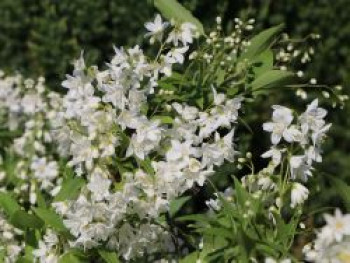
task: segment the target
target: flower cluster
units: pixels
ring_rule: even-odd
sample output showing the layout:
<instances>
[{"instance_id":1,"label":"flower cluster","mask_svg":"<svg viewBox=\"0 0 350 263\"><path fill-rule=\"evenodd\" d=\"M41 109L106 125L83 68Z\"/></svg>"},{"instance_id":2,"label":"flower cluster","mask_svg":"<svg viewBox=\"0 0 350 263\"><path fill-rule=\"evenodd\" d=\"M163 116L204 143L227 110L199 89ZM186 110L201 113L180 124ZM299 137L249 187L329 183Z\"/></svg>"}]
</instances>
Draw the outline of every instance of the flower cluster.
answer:
<instances>
[{"instance_id":1,"label":"flower cluster","mask_svg":"<svg viewBox=\"0 0 350 263\"><path fill-rule=\"evenodd\" d=\"M131 48L114 48L115 54L102 68L86 65L83 53L74 63L73 72L61 83L66 94L60 95L47 89L42 78L37 81L16 76L0 75L0 136L6 136L5 145L0 152L0 206L4 213L0 212L0 258L10 263L29 258L37 262L78 261L82 259L119 258L126 262L139 260L161 262L188 255L199 239L199 255L211 251L207 256L213 258L207 262L262 260L269 262L290 262L289 251L301 213L301 206L308 197L309 191L306 184L314 169L314 164L322 161L321 145L331 125L325 122L327 111L319 107L317 99L310 103L305 112L298 116L288 107L273 105L272 120L263 124L263 129L271 134L271 148L261 156L270 160L266 168L255 171L252 153L248 152L243 159L236 142L241 130L238 126L244 108L253 99L282 83L266 77L271 75L283 80L293 73L274 69L272 43L261 43L261 35L251 41L246 34L253 29L254 19L244 22L236 18L233 32L226 36L221 26L221 19L217 18L216 30L196 41L201 33L196 20L189 21L175 20L167 23L158 14L154 21L144 24L148 31L145 35L151 46L147 52L137 45ZM205 202L210 209L205 218L190 215L177 221L177 213L192 191L205 186L215 175L233 176L234 184L223 193L217 191L214 198ZM335 225L336 231L322 230L310 255L323 246L346 241L345 219L340 223L327 216L328 225ZM189 217L191 222L201 219L199 230L195 234L183 233L179 222L185 222ZM242 242L254 244L254 249L246 252ZM292 219L284 220L285 208L293 214ZM250 173L239 175L236 171L246 172L243 166L250 168ZM276 59L288 62L279 52ZM277 27L266 32L279 32ZM263 245L256 245L259 239Z\"/></svg>"},{"instance_id":2,"label":"flower cluster","mask_svg":"<svg viewBox=\"0 0 350 263\"><path fill-rule=\"evenodd\" d=\"M290 225L290 232L284 236L285 241L273 239L277 246L280 241L288 253L288 245L296 238L292 231L296 231L301 213L301 206L308 197L309 189L304 185L311 173L313 163L322 161L320 153L321 144L330 125L325 123L326 110L318 107L318 101L314 100L307 107L306 111L296 117L293 111L285 106L273 105L272 121L263 124L263 129L271 133L272 148L262 155L263 158L272 158L267 167L255 172L251 153L247 153L245 157L238 158L238 167L244 165L251 169L251 173L244 176L240 181L235 178L234 187L229 187L223 192L214 193L215 197L206 202L209 208L208 219L208 224L215 229L220 229L225 237L225 242L230 243L232 247L240 246L239 240L236 236L244 235L261 240L269 240L271 233L277 233L285 224L282 219L283 211L293 210ZM251 258L259 262L265 257L265 262L292 262L285 252L281 253L271 253L263 248L256 248ZM204 245L217 235L207 230L208 226L199 221L196 227L198 232L203 233ZM326 222L332 222L343 230L347 229L345 220L337 223L327 215ZM304 166L308 165L309 169L302 169L294 163L296 158L302 158ZM244 248L237 248L234 254L236 258L244 257ZM273 223L268 227L260 225L263 218ZM208 246L216 246L218 252L224 248L220 246L222 241L216 241L218 245L212 244ZM231 227L225 220L232 220L236 223ZM339 239L337 232L332 230L328 231L334 235ZM226 230L233 235L225 236ZM236 225L242 226L239 229ZM330 245L329 241L325 246ZM260 231L263 227L264 232Z\"/></svg>"},{"instance_id":3,"label":"flower cluster","mask_svg":"<svg viewBox=\"0 0 350 263\"><path fill-rule=\"evenodd\" d=\"M272 158L269 169L273 170L280 166L283 159L287 158L289 170L287 175L288 179L295 180L307 181L308 177L312 176L313 162L322 162L321 149L321 145L331 125L326 123L324 119L327 113L325 109L318 107L318 101L317 99L307 106L307 110L297 118L297 122L293 124L294 117L291 109L277 105L273 106L274 111L271 122L264 123L263 129L271 133L271 140L273 147L262 155L263 158ZM296 182L292 184L291 195L291 207L302 204L307 197L309 191L301 184ZM282 140L289 145L281 144Z\"/></svg>"},{"instance_id":4,"label":"flower cluster","mask_svg":"<svg viewBox=\"0 0 350 263\"><path fill-rule=\"evenodd\" d=\"M12 158L15 163L14 171L6 167L1 167L0 170L4 175L3 180L12 181L21 181L15 185L13 192L23 197L22 202L29 200L32 204L36 204L36 188L41 189L53 195L59 190L58 170L58 166L53 155L56 151L52 145L52 135L50 127L51 120L55 118L57 112L61 104L61 99L60 95L45 88L44 79L40 77L37 82L30 79L23 79L21 75L11 76L5 76L3 73L0 82L1 89L0 98L0 114L2 118L1 123L4 129L15 134L15 137L10 139L8 155L3 158Z\"/></svg>"},{"instance_id":5,"label":"flower cluster","mask_svg":"<svg viewBox=\"0 0 350 263\"><path fill-rule=\"evenodd\" d=\"M42 262L58 262L59 257L60 255L58 252L59 248L58 243L59 243L59 239L57 235L52 231L48 230L43 237L42 240L39 240L38 248L34 250L33 249L33 254L35 261Z\"/></svg>"},{"instance_id":6,"label":"flower cluster","mask_svg":"<svg viewBox=\"0 0 350 263\"><path fill-rule=\"evenodd\" d=\"M5 257L5 263L9 263L16 262L16 261L24 246L18 241L16 237L18 236L22 236L23 232L20 230L14 227L10 224L8 223L4 214L0 212L0 253L3 253Z\"/></svg>"},{"instance_id":7,"label":"flower cluster","mask_svg":"<svg viewBox=\"0 0 350 263\"><path fill-rule=\"evenodd\" d=\"M334 216L326 214L325 213L324 217L326 221L326 225L317 233L317 238L312 244L308 244L303 248L306 259L311 262L348 262L350 258L350 214L342 214L340 210L336 208Z\"/></svg>"},{"instance_id":8,"label":"flower cluster","mask_svg":"<svg viewBox=\"0 0 350 263\"><path fill-rule=\"evenodd\" d=\"M142 255L146 250L150 255L157 246L146 246L150 242L168 246L167 250L172 249L170 236L156 221L160 214L168 211L170 202L195 185L202 186L209 175L213 174L215 166L220 166L226 161L233 162L236 153L233 147L234 129L242 99L241 97L230 99L212 88L213 104L204 111L196 106L175 102L168 106L168 111L172 117L169 123L162 122L161 116L154 115L153 101L159 97L154 91L158 89L157 82L161 76L171 76L171 67L184 61L183 55L190 48L186 45L193 42L194 26L188 23L173 28L164 43L169 44L167 53L163 54L164 47L161 48L156 58L152 59L145 56L139 46L127 50L115 49L116 54L108 64L108 70L100 71L95 67L86 68L83 57L76 61L73 76L69 76L63 83L69 92L63 97L63 107L55 122L55 132L61 153L70 157L69 164L74 167L77 176L85 176L89 181L77 200L55 203L56 210L63 216L65 225L76 238L72 244L79 247L92 248L107 242L107 247L114 250L118 249L125 259ZM155 22L146 24L152 42L162 40L164 30L167 25L157 16ZM134 224L127 223L127 218L134 218ZM130 165L138 168L130 170Z\"/></svg>"}]
</instances>

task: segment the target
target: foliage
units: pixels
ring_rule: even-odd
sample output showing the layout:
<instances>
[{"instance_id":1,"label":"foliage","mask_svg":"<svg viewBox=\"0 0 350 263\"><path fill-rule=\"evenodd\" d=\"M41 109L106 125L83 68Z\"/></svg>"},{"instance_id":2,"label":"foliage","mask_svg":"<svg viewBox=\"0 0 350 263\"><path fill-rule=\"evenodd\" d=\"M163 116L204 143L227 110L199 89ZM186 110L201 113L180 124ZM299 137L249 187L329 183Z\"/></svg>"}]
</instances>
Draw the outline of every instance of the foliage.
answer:
<instances>
[{"instance_id":1,"label":"foliage","mask_svg":"<svg viewBox=\"0 0 350 263\"><path fill-rule=\"evenodd\" d=\"M158 13L153 21L144 23L147 33L136 33L135 47L115 47L112 59L106 59L106 42L95 42L94 37L110 34L110 17L98 10L115 11L111 2L76 2L52 2L28 3L30 18L37 11L40 15L18 26L29 30L26 54L31 56L36 73L47 73L50 89L42 77L35 80L0 72L0 261L11 262L217 262L289 262L305 259L315 262L337 258L346 262L349 256L350 216L336 209L334 216L324 214L326 223L315 236L314 208L326 209L323 202L312 200L324 192L328 181L341 196L345 207L349 206L348 186L340 179L322 176L326 168L317 169L317 163L322 163L322 147L331 125L326 122L327 111L319 106L322 102L316 98L302 111L299 98L324 96L329 106L342 105L346 98L339 90L320 85L304 71L314 52L310 44L319 38L313 33L306 39L297 41L282 33L283 24L254 33L255 19L229 21L218 16L210 31L183 6L196 8L198 1L187 1L184 6L173 0L155 0L154 5L169 21L164 21ZM67 59L55 57L63 44L68 56L85 46L78 41L78 37L89 46L74 62L72 72L59 85L55 76L67 71ZM195 212L184 209L195 201L197 192L205 189L214 193L200 200L204 207ZM93 26L93 34L89 35L85 29L75 35L76 24ZM44 38L47 18L59 21L49 25L53 30ZM67 34L73 41L54 41L53 31L64 39ZM45 55L47 43L51 43L54 60ZM288 107L276 105L276 99L282 101L289 97ZM4 1L4 13L14 7L11 2ZM69 19L60 17L61 12L75 13ZM267 2L261 12L266 12L271 3ZM4 28L8 30L12 23L4 23ZM66 90L64 95L51 90ZM44 41L43 49L35 44ZM223 1L228 9L233 4ZM250 152L258 144L261 148ZM13 65L23 63L16 59ZM268 109L272 105L272 118Z\"/></svg>"}]
</instances>

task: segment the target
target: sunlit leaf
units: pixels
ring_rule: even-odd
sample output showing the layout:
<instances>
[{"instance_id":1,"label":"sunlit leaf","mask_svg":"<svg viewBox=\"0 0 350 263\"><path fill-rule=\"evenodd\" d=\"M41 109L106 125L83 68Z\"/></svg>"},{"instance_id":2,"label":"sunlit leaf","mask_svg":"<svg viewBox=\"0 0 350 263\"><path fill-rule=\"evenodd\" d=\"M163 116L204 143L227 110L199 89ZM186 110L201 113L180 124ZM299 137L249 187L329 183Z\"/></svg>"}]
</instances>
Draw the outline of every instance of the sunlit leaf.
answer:
<instances>
[{"instance_id":1,"label":"sunlit leaf","mask_svg":"<svg viewBox=\"0 0 350 263\"><path fill-rule=\"evenodd\" d=\"M117 254L115 252L99 249L101 250L98 250L99 255L101 256L106 263L118 263L120 262Z\"/></svg>"},{"instance_id":2,"label":"sunlit leaf","mask_svg":"<svg viewBox=\"0 0 350 263\"><path fill-rule=\"evenodd\" d=\"M258 56L270 47L274 41L276 36L277 35L281 32L284 26L283 25L279 25L274 27L273 27L263 31L254 37L250 40L250 45L247 49L247 51L242 54L241 59L252 59Z\"/></svg>"},{"instance_id":3,"label":"sunlit leaf","mask_svg":"<svg viewBox=\"0 0 350 263\"><path fill-rule=\"evenodd\" d=\"M189 10L188 10L177 1L175 0L154 0L154 4L156 8L160 11L163 16L169 20L175 19L174 20L180 23L189 22L193 24L197 27L197 29L200 34L204 34L204 31L203 26L199 20L193 16Z\"/></svg>"}]
</instances>

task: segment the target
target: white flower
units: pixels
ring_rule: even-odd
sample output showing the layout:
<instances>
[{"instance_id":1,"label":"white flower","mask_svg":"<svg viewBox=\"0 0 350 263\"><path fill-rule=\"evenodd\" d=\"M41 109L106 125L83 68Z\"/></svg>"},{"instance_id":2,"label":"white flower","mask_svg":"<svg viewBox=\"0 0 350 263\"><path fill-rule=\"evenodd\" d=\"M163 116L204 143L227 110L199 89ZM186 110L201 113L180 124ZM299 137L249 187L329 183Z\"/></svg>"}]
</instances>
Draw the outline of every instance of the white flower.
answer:
<instances>
[{"instance_id":1,"label":"white flower","mask_svg":"<svg viewBox=\"0 0 350 263\"><path fill-rule=\"evenodd\" d=\"M178 114L180 114L183 119L187 121L190 121L196 119L198 116L198 109L195 107L184 105L183 107L181 104L177 103L173 103L172 105L175 110L176 110Z\"/></svg>"},{"instance_id":2,"label":"white flower","mask_svg":"<svg viewBox=\"0 0 350 263\"><path fill-rule=\"evenodd\" d=\"M210 110L210 114L203 112L200 113L197 122L201 127L200 128L199 137L202 139L209 137L212 133L221 127L230 128L234 122L235 123L238 117L238 111L241 106L242 97L238 97L233 99L227 100L224 105L218 105L214 107ZM217 94L214 91L214 103L223 103L224 97L220 96L222 94Z\"/></svg>"},{"instance_id":3,"label":"white flower","mask_svg":"<svg viewBox=\"0 0 350 263\"><path fill-rule=\"evenodd\" d=\"M196 154L197 153L196 149L192 147L192 141L186 141L182 143L177 140L172 140L171 143L171 147L166 154L166 160L174 162L177 161L180 168L181 167L189 163L190 157Z\"/></svg>"},{"instance_id":4,"label":"white flower","mask_svg":"<svg viewBox=\"0 0 350 263\"><path fill-rule=\"evenodd\" d=\"M87 169L91 169L93 165L93 160L99 156L98 151L91 143L91 142L88 138L81 136L77 136L72 143L70 150L71 154L72 154L73 158L70 162L71 165L75 165L83 163L85 163Z\"/></svg>"},{"instance_id":5,"label":"white flower","mask_svg":"<svg viewBox=\"0 0 350 263\"><path fill-rule=\"evenodd\" d=\"M317 237L313 244L308 244L303 247L303 252L307 260L311 262L329 262L342 263L349 262L350 256L350 214L343 215L339 209L335 209L335 216L327 215L324 216L326 220L327 224L317 233Z\"/></svg>"},{"instance_id":6,"label":"white flower","mask_svg":"<svg viewBox=\"0 0 350 263\"><path fill-rule=\"evenodd\" d=\"M214 105L222 105L226 99L226 95L222 93L217 93L217 92L213 86L212 86Z\"/></svg>"},{"instance_id":7,"label":"white flower","mask_svg":"<svg viewBox=\"0 0 350 263\"><path fill-rule=\"evenodd\" d=\"M128 57L123 48L118 48L114 46L113 49L114 47L115 54L111 61L112 66L113 65L117 65L123 68L126 67L127 67L128 63L127 62ZM107 71L103 71L105 72L100 72L98 76L99 78L97 79L101 80L98 82L101 83L104 78L107 78L109 72Z\"/></svg>"},{"instance_id":8,"label":"white flower","mask_svg":"<svg viewBox=\"0 0 350 263\"><path fill-rule=\"evenodd\" d=\"M179 40L185 46L188 44L192 43L196 32L197 28L194 24L187 22L185 23L184 23L179 26L175 26L175 28L170 33L167 39L167 42L173 42L174 45L177 46L179 45Z\"/></svg>"},{"instance_id":9,"label":"white flower","mask_svg":"<svg viewBox=\"0 0 350 263\"><path fill-rule=\"evenodd\" d=\"M202 158L202 164L205 166L210 167L214 165L218 166L223 164L224 160L226 160L230 162L233 162L236 155L236 151L234 149L233 139L234 135L234 129L232 129L229 133L222 138L221 139L218 133L215 134L215 142L210 144L208 143L203 143L202 148L203 157Z\"/></svg>"},{"instance_id":10,"label":"white flower","mask_svg":"<svg viewBox=\"0 0 350 263\"><path fill-rule=\"evenodd\" d=\"M272 147L271 149L261 155L262 158L272 158L274 165L276 165L280 164L282 156L282 152L286 151L284 150L286 149L279 149L275 147Z\"/></svg>"},{"instance_id":11,"label":"white flower","mask_svg":"<svg viewBox=\"0 0 350 263\"><path fill-rule=\"evenodd\" d=\"M208 177L214 173L214 170L210 167L206 169L202 170L205 167L198 160L194 158L190 158L189 165L188 163L188 168L184 169L184 173L183 173L186 184L186 188L188 189L192 187L195 182L200 186L203 186L205 181Z\"/></svg>"},{"instance_id":12,"label":"white flower","mask_svg":"<svg viewBox=\"0 0 350 263\"><path fill-rule=\"evenodd\" d=\"M22 98L21 105L22 107L24 112L28 114L33 114L39 111L44 109L44 107L45 107L41 98L38 94L27 94Z\"/></svg>"},{"instance_id":13,"label":"white flower","mask_svg":"<svg viewBox=\"0 0 350 263\"><path fill-rule=\"evenodd\" d=\"M189 47L187 46L179 48L174 48L169 51L166 55L165 57L165 61L170 64L173 64L177 63L182 64L184 61L184 54L188 51Z\"/></svg>"},{"instance_id":14,"label":"white flower","mask_svg":"<svg viewBox=\"0 0 350 263\"><path fill-rule=\"evenodd\" d=\"M304 134L310 130L314 131L318 131L325 123L324 118L327 114L327 112L325 109L321 108L318 107L318 99L316 99L309 105L308 105L307 109L299 118L299 119L301 123L301 127Z\"/></svg>"},{"instance_id":15,"label":"white flower","mask_svg":"<svg viewBox=\"0 0 350 263\"><path fill-rule=\"evenodd\" d=\"M321 150L320 149L315 147L311 145L306 149L305 154L307 158L307 162L310 166L311 165L313 161L318 162L322 162Z\"/></svg>"},{"instance_id":16,"label":"white flower","mask_svg":"<svg viewBox=\"0 0 350 263\"><path fill-rule=\"evenodd\" d=\"M270 178L270 177L265 176L258 179L258 184L261 188L263 190L269 190L275 188L276 185L275 184Z\"/></svg>"},{"instance_id":17,"label":"white flower","mask_svg":"<svg viewBox=\"0 0 350 263\"><path fill-rule=\"evenodd\" d=\"M146 121L139 126L134 134L132 135L129 146L126 153L126 158L134 154L139 158L143 159L153 150L158 147L161 139L161 133L162 129L159 126L159 121Z\"/></svg>"},{"instance_id":18,"label":"white flower","mask_svg":"<svg viewBox=\"0 0 350 263\"><path fill-rule=\"evenodd\" d=\"M294 179L299 177L300 178L305 181L306 181L309 176L313 176L312 175L311 171L312 169L311 165L307 163L307 157L303 155L299 155L297 156L292 156L289 161L291 169L291 178Z\"/></svg>"},{"instance_id":19,"label":"white flower","mask_svg":"<svg viewBox=\"0 0 350 263\"><path fill-rule=\"evenodd\" d=\"M145 37L151 36L150 42L153 43L154 43L155 40L161 40L163 33L165 29L168 25L168 22L163 22L161 17L158 13L155 18L154 22L149 22L145 23L145 28L150 32L144 35L147 36Z\"/></svg>"},{"instance_id":20,"label":"white flower","mask_svg":"<svg viewBox=\"0 0 350 263\"><path fill-rule=\"evenodd\" d=\"M58 243L59 241L57 236L52 231L48 230L46 234L44 235L43 240L39 240L39 248L32 251L34 258L36 258L39 262L46 263L57 263L58 261L58 255L54 254L56 253L55 247Z\"/></svg>"},{"instance_id":21,"label":"white flower","mask_svg":"<svg viewBox=\"0 0 350 263\"><path fill-rule=\"evenodd\" d=\"M103 103L104 102L109 102L113 104L117 109L124 110L127 102L127 99L125 95L126 89L121 85L112 85L103 84L100 88L105 94L102 98Z\"/></svg>"},{"instance_id":22,"label":"white flower","mask_svg":"<svg viewBox=\"0 0 350 263\"><path fill-rule=\"evenodd\" d=\"M313 144L316 145L320 144L326 135L326 131L327 133L331 126L331 124L327 124L314 131L311 136Z\"/></svg>"},{"instance_id":23,"label":"white flower","mask_svg":"<svg viewBox=\"0 0 350 263\"><path fill-rule=\"evenodd\" d=\"M307 199L309 194L309 190L306 187L299 183L293 183L291 191L291 207L293 208L300 204L303 204L306 199Z\"/></svg>"},{"instance_id":24,"label":"white flower","mask_svg":"<svg viewBox=\"0 0 350 263\"><path fill-rule=\"evenodd\" d=\"M41 188L46 189L49 187L53 186L52 182L58 175L58 166L56 162L54 161L47 162L47 161L45 157L41 158L38 158L33 160L31 164L31 169L32 169L34 173L34 177L38 179L41 183Z\"/></svg>"},{"instance_id":25,"label":"white flower","mask_svg":"<svg viewBox=\"0 0 350 263\"><path fill-rule=\"evenodd\" d=\"M276 260L270 257L266 258L265 259L265 263L290 263L292 262L291 259L285 258L287 259L280 260Z\"/></svg>"},{"instance_id":26,"label":"white flower","mask_svg":"<svg viewBox=\"0 0 350 263\"><path fill-rule=\"evenodd\" d=\"M345 214L344 216L340 210L341 209L336 209L335 212L334 216L328 215L330 214L325 214L324 217L326 221L327 225L331 230L332 235L334 239L336 242L340 242L345 235L350 235L350 214Z\"/></svg>"},{"instance_id":27,"label":"white flower","mask_svg":"<svg viewBox=\"0 0 350 263\"><path fill-rule=\"evenodd\" d=\"M293 141L291 139L290 133L288 132L288 128L291 123L293 119L292 111L289 109L285 107L277 105L273 106L274 111L273 113L272 120L273 122L264 123L263 128L265 131L272 132L271 136L271 140L274 145L275 143L275 145L279 143L282 137L287 141L289 142Z\"/></svg>"},{"instance_id":28,"label":"white flower","mask_svg":"<svg viewBox=\"0 0 350 263\"><path fill-rule=\"evenodd\" d=\"M221 208L221 203L219 198L215 198L217 199L209 199L209 200L205 202L208 207L216 211L219 211Z\"/></svg>"},{"instance_id":29,"label":"white flower","mask_svg":"<svg viewBox=\"0 0 350 263\"><path fill-rule=\"evenodd\" d=\"M112 181L105 177L108 176L99 168L95 168L87 185L87 188L92 192L94 200L99 201L108 196L109 196L109 189Z\"/></svg>"}]
</instances>

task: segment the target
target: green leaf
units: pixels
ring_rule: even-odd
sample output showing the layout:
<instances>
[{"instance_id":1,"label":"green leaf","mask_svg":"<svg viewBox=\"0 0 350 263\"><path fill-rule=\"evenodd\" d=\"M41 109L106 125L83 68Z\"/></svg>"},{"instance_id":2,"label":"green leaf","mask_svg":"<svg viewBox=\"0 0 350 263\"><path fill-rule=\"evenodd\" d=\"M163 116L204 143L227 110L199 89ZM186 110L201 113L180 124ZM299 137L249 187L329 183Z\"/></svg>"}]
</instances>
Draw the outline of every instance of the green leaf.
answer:
<instances>
[{"instance_id":1,"label":"green leaf","mask_svg":"<svg viewBox=\"0 0 350 263\"><path fill-rule=\"evenodd\" d=\"M34 262L33 251L33 247L27 244L26 245L24 251L24 255L18 258L16 262L17 263L32 263Z\"/></svg>"},{"instance_id":2,"label":"green leaf","mask_svg":"<svg viewBox=\"0 0 350 263\"><path fill-rule=\"evenodd\" d=\"M82 178L76 177L74 178L70 178L63 182L62 187L58 194L57 195L54 199L54 202L69 200L75 199L77 198L79 194L81 189L85 182Z\"/></svg>"},{"instance_id":3,"label":"green leaf","mask_svg":"<svg viewBox=\"0 0 350 263\"><path fill-rule=\"evenodd\" d=\"M188 221L192 221L203 224L204 225L209 225L210 223L210 218L208 216L201 214L189 214L191 215L187 215L179 217L176 218L176 221L183 222Z\"/></svg>"},{"instance_id":4,"label":"green leaf","mask_svg":"<svg viewBox=\"0 0 350 263\"><path fill-rule=\"evenodd\" d=\"M189 22L193 24L197 27L198 32L203 35L204 34L204 30L203 26L199 20L193 16L189 10L188 10L178 2L175 0L154 0L154 4L156 8L160 11L163 16L169 20L174 19L175 21L180 23Z\"/></svg>"},{"instance_id":5,"label":"green leaf","mask_svg":"<svg viewBox=\"0 0 350 263\"><path fill-rule=\"evenodd\" d=\"M5 248L4 247L0 247L0 263L3 263L4 262L5 254Z\"/></svg>"},{"instance_id":6,"label":"green leaf","mask_svg":"<svg viewBox=\"0 0 350 263\"><path fill-rule=\"evenodd\" d=\"M14 212L10 218L10 222L16 227L20 229L25 230L29 228L41 228L44 226L44 222L39 218L36 216L32 214L28 214L28 213L22 210L16 210L18 211Z\"/></svg>"},{"instance_id":7,"label":"green leaf","mask_svg":"<svg viewBox=\"0 0 350 263\"><path fill-rule=\"evenodd\" d=\"M252 88L254 92L258 90L271 88L278 87L282 87L287 85L291 83L295 78L295 77L294 73L286 71L278 70L271 70L264 73L251 83Z\"/></svg>"},{"instance_id":8,"label":"green leaf","mask_svg":"<svg viewBox=\"0 0 350 263\"><path fill-rule=\"evenodd\" d=\"M34 229L29 229L31 230L27 230L25 233L24 239L26 246L37 247L38 243L38 240L37 235L36 235L38 230Z\"/></svg>"},{"instance_id":9,"label":"green leaf","mask_svg":"<svg viewBox=\"0 0 350 263\"><path fill-rule=\"evenodd\" d=\"M273 56L273 52L269 49L265 51L259 56L254 61L254 66L253 70L256 77L257 77L268 71L273 69L273 63L274 61Z\"/></svg>"},{"instance_id":10,"label":"green leaf","mask_svg":"<svg viewBox=\"0 0 350 263\"><path fill-rule=\"evenodd\" d=\"M147 173L154 176L155 172L153 168L152 163L149 157L145 158L147 159L141 160L139 162L141 166L146 172Z\"/></svg>"},{"instance_id":11,"label":"green leaf","mask_svg":"<svg viewBox=\"0 0 350 263\"><path fill-rule=\"evenodd\" d=\"M213 236L218 236L223 238L232 239L234 234L233 232L229 230L224 228L225 227L209 227L211 228L206 228L200 229L200 232L206 235Z\"/></svg>"},{"instance_id":12,"label":"green leaf","mask_svg":"<svg viewBox=\"0 0 350 263\"><path fill-rule=\"evenodd\" d=\"M78 263L83 262L73 253L75 252L68 252L66 253L59 258L58 262L61 263Z\"/></svg>"},{"instance_id":13,"label":"green leaf","mask_svg":"<svg viewBox=\"0 0 350 263\"><path fill-rule=\"evenodd\" d=\"M5 130L0 130L0 138L12 139L13 138L20 136L23 132L24 131L18 130L11 131Z\"/></svg>"},{"instance_id":14,"label":"green leaf","mask_svg":"<svg viewBox=\"0 0 350 263\"><path fill-rule=\"evenodd\" d=\"M42 208L35 208L33 209L36 215L45 222L45 224L54 229L61 232L62 231L63 232L67 231L67 230L64 225L61 217L53 211L48 209Z\"/></svg>"},{"instance_id":15,"label":"green leaf","mask_svg":"<svg viewBox=\"0 0 350 263\"><path fill-rule=\"evenodd\" d=\"M20 207L16 201L16 200L11 197L8 193L1 193L0 191L0 207L2 207L5 213L10 217L18 210L20 209Z\"/></svg>"},{"instance_id":16,"label":"green leaf","mask_svg":"<svg viewBox=\"0 0 350 263\"><path fill-rule=\"evenodd\" d=\"M236 193L237 201L237 202L242 208L245 207L245 203L250 200L250 197L248 193L242 186L240 182L237 178L234 178L234 184Z\"/></svg>"},{"instance_id":17,"label":"green leaf","mask_svg":"<svg viewBox=\"0 0 350 263\"><path fill-rule=\"evenodd\" d=\"M120 262L117 254L114 252L109 251L100 249L101 250L98 250L99 255L101 256L106 263L118 263Z\"/></svg>"},{"instance_id":18,"label":"green leaf","mask_svg":"<svg viewBox=\"0 0 350 263\"><path fill-rule=\"evenodd\" d=\"M155 116L154 117L153 115L152 120L161 120L159 121L163 124L171 124L173 123L173 119L169 116L165 116L157 115Z\"/></svg>"},{"instance_id":19,"label":"green leaf","mask_svg":"<svg viewBox=\"0 0 350 263\"><path fill-rule=\"evenodd\" d=\"M197 261L199 257L198 252L196 251L191 253L185 257L181 259L180 259L179 263L190 263L197 262ZM203 262L202 260L201 262Z\"/></svg>"},{"instance_id":20,"label":"green leaf","mask_svg":"<svg viewBox=\"0 0 350 263\"><path fill-rule=\"evenodd\" d=\"M333 177L329 177L338 193L340 195L344 202L344 204L349 211L350 209L350 186L346 184L343 180Z\"/></svg>"},{"instance_id":21,"label":"green leaf","mask_svg":"<svg viewBox=\"0 0 350 263\"><path fill-rule=\"evenodd\" d=\"M170 206L169 213L172 218L181 208L191 197L189 196L185 196L176 199L172 201L171 200Z\"/></svg>"},{"instance_id":22,"label":"green leaf","mask_svg":"<svg viewBox=\"0 0 350 263\"><path fill-rule=\"evenodd\" d=\"M29 259L26 257L19 257L16 262L17 263L33 263L33 260Z\"/></svg>"},{"instance_id":23,"label":"green leaf","mask_svg":"<svg viewBox=\"0 0 350 263\"><path fill-rule=\"evenodd\" d=\"M284 26L283 24L276 26L263 31L254 37L250 40L250 45L244 53L242 54L241 59L252 59L259 55L269 48L272 44L275 38L275 36L281 32Z\"/></svg>"},{"instance_id":24,"label":"green leaf","mask_svg":"<svg viewBox=\"0 0 350 263\"><path fill-rule=\"evenodd\" d=\"M45 198L44 197L42 193L39 188L40 187L36 187L36 193L38 206L41 207L45 208L46 206Z\"/></svg>"}]
</instances>

